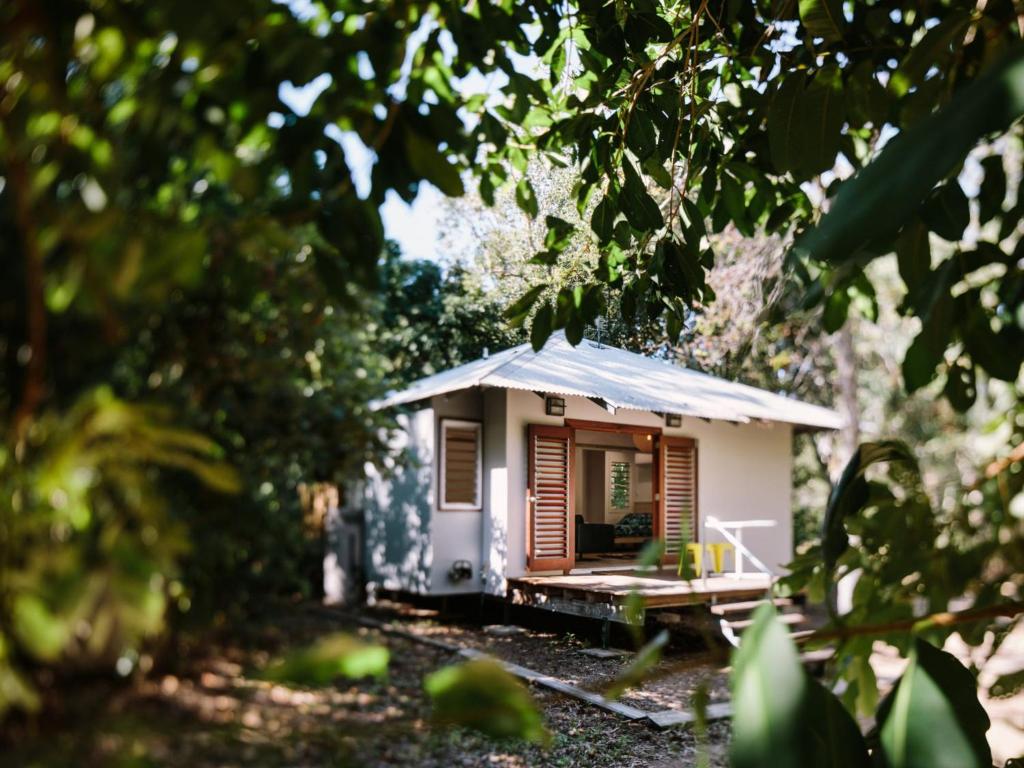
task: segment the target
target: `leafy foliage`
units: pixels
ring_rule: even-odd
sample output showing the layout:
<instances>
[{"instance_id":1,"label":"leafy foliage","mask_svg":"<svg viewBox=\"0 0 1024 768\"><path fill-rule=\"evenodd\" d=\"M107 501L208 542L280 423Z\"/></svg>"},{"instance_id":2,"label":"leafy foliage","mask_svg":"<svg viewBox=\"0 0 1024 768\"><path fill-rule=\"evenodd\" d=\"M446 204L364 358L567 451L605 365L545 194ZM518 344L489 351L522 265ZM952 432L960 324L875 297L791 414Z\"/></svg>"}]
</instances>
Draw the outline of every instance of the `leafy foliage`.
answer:
<instances>
[{"instance_id":1,"label":"leafy foliage","mask_svg":"<svg viewBox=\"0 0 1024 768\"><path fill-rule=\"evenodd\" d=\"M496 738L518 738L541 743L548 741L550 736L544 726L540 713L525 687L493 659L477 659L453 666L445 667L429 675L423 684L433 703L434 720L441 725L470 727Z\"/></svg>"},{"instance_id":2,"label":"leafy foliage","mask_svg":"<svg viewBox=\"0 0 1024 768\"><path fill-rule=\"evenodd\" d=\"M223 452L209 439L173 423L166 409L130 405L101 388L84 396L64 418L50 417L35 424L20 462L10 451L0 451L0 493L12 503L2 508L4 611L0 647L0 678L4 678L0 711L17 704L33 706L37 697L15 662L64 668L84 667L98 659L110 665L122 658L131 665L142 642L163 629L166 603L182 587L177 580L177 560L190 546L184 530L175 520L157 482L157 475L195 479L220 494L238 491L238 475L222 460Z\"/></svg>"},{"instance_id":3,"label":"leafy foliage","mask_svg":"<svg viewBox=\"0 0 1024 768\"><path fill-rule=\"evenodd\" d=\"M906 670L876 712L877 732L870 741L871 752L856 722L833 693L811 678L802 666L793 643L770 605L760 607L735 656L733 677L735 721L730 763L735 767L761 765L765 754L772 755L773 764L788 766L963 766L988 767L992 761L985 735L991 723L974 694L976 683L971 673L951 655L917 639Z\"/></svg>"},{"instance_id":4,"label":"leafy foliage","mask_svg":"<svg viewBox=\"0 0 1024 768\"><path fill-rule=\"evenodd\" d=\"M327 685L340 677L356 679L366 677L384 677L387 673L389 658L389 649L379 645L370 645L344 633L321 638L308 647L296 649L264 670L262 675L265 680L315 686Z\"/></svg>"}]
</instances>

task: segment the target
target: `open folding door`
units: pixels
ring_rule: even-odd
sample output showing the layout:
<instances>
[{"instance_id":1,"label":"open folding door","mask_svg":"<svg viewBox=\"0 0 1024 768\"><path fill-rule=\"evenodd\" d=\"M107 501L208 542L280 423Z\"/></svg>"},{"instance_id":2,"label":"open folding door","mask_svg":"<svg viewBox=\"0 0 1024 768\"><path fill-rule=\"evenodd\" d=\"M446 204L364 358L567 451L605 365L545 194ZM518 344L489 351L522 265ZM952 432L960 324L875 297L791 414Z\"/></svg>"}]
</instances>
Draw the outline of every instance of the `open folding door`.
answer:
<instances>
[{"instance_id":1,"label":"open folding door","mask_svg":"<svg viewBox=\"0 0 1024 768\"><path fill-rule=\"evenodd\" d=\"M697 492L697 448L694 439L662 436L660 440L659 462L661 483L661 502L658 506L660 518L658 528L658 535L665 540L666 551L665 562L677 562L682 543L698 541Z\"/></svg>"},{"instance_id":2,"label":"open folding door","mask_svg":"<svg viewBox=\"0 0 1024 768\"><path fill-rule=\"evenodd\" d=\"M575 541L573 475L574 440L572 428L531 424L529 431L527 542L527 567L532 571L572 569L575 558Z\"/></svg>"}]
</instances>

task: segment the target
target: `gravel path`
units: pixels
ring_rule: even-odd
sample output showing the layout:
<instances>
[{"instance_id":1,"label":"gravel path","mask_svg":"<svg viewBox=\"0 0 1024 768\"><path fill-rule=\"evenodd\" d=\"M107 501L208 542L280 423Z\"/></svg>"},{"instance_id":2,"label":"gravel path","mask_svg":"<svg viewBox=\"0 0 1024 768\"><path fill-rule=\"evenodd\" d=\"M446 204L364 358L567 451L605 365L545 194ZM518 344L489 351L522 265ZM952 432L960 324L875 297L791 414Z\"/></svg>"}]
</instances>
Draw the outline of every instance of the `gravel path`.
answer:
<instances>
[{"instance_id":1,"label":"gravel path","mask_svg":"<svg viewBox=\"0 0 1024 768\"><path fill-rule=\"evenodd\" d=\"M619 658L599 659L581 653L589 644L571 634L525 630L508 636L494 636L479 624L444 620L434 611L413 608L403 604L383 603L374 609L364 611L367 616L395 623L414 634L484 651L498 658L547 674L585 689L601 692L624 671L631 661L632 653ZM653 712L668 709L691 710L693 694L701 684L707 686L710 702L728 701L728 676L708 654L670 649L653 671L653 678L623 694L622 701L643 710Z\"/></svg>"}]
</instances>

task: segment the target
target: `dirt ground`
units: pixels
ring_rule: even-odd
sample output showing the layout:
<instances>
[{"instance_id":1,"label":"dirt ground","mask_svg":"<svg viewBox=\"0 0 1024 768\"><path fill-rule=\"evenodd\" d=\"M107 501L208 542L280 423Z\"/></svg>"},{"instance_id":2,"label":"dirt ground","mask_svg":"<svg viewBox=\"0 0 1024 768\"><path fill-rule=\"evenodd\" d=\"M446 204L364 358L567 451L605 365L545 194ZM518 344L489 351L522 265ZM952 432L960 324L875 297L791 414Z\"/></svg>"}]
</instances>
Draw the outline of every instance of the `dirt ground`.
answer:
<instances>
[{"instance_id":1,"label":"dirt ground","mask_svg":"<svg viewBox=\"0 0 1024 768\"><path fill-rule=\"evenodd\" d=\"M233 766L350 766L354 768L480 766L526 767L547 766L695 768L702 753L709 768L727 766L729 721L711 723L706 738L698 740L691 726L660 731L542 688L531 689L553 739L547 748L516 742L497 742L468 730L433 728L422 681L431 671L462 660L457 654L365 625L366 620L461 648L472 648L599 693L630 663L630 657L596 659L582 653L596 638L536 628L504 636L488 630L485 622L441 616L434 610L384 603L351 615L310 605L292 606L272 613L258 624L230 628L231 642L205 642L167 667L113 690L107 681L84 681L69 700L55 702L52 719L0 735L0 766L168 766L172 768L217 768ZM261 681L259 671L286 651L340 630L390 648L390 672L385 680L343 681L316 688ZM727 679L719 658L676 644L669 648L654 677L626 693L621 700L641 710L690 709L697 686L705 686L712 702L728 699ZM989 735L997 765L1023 751L1024 696L984 702L994 723ZM1005 652L981 676L1017 669L1024 658L1024 629L1004 644ZM902 672L903 662L880 645L872 661L884 689ZM970 650L947 647L967 662ZM629 644L620 636L615 645Z\"/></svg>"},{"instance_id":2,"label":"dirt ground","mask_svg":"<svg viewBox=\"0 0 1024 768\"><path fill-rule=\"evenodd\" d=\"M554 740L547 748L515 742L497 742L466 730L433 728L421 680L428 672L460 660L451 653L360 625L350 619L305 607L272 618L245 633L243 644L217 645L184 662L172 673L155 674L113 693L107 688L83 689L54 722L37 724L35 733L22 733L18 750L8 751L2 764L22 766L164 766L190 768L249 766L525 766L695 766L701 749L714 767L725 766L728 723L711 723L707 743L699 745L691 727L664 731L605 712L582 702L536 688L532 691ZM585 644L576 636L531 632L496 639L475 625L442 622L429 613L378 610L371 615L462 647L472 647L593 690L601 690L629 659L597 660L579 653ZM257 673L277 654L331 632L348 631L391 649L391 665L386 681L346 681L315 689L260 681ZM707 678L713 700L724 697L724 676L697 658L689 668L631 693L624 700L647 711L686 706L695 686Z\"/></svg>"},{"instance_id":3,"label":"dirt ground","mask_svg":"<svg viewBox=\"0 0 1024 768\"><path fill-rule=\"evenodd\" d=\"M593 645L590 638L575 635L570 632L531 630L509 636L497 636L488 631L487 625L471 621L441 620L436 611L416 608L399 603L380 602L374 609L365 612L368 616L391 622L413 633L463 647L475 648L498 658L532 669L586 689L601 692L629 666L631 655L607 659L595 658L580 652ZM702 684L707 687L711 703L728 700L728 677L722 667L723 658L716 660L708 653L675 647L667 650L663 661L653 669L653 678L625 693L620 700L644 711L678 710L691 709L691 700L697 687ZM615 645L630 649L630 640L620 637Z\"/></svg>"}]
</instances>

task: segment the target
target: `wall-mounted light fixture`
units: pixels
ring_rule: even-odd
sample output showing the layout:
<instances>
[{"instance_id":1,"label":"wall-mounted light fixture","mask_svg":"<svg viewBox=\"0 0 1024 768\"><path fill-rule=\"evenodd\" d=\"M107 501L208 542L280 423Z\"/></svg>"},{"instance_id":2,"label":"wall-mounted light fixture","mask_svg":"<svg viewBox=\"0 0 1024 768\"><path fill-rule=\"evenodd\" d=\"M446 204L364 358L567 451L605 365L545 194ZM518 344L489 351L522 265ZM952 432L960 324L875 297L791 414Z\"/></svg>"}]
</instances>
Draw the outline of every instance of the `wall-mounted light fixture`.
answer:
<instances>
[{"instance_id":1,"label":"wall-mounted light fixture","mask_svg":"<svg viewBox=\"0 0 1024 768\"><path fill-rule=\"evenodd\" d=\"M565 416L565 399L560 397L550 396L545 397L545 414L553 416Z\"/></svg>"},{"instance_id":2,"label":"wall-mounted light fixture","mask_svg":"<svg viewBox=\"0 0 1024 768\"><path fill-rule=\"evenodd\" d=\"M666 413L665 416L665 423L667 427L681 427L682 416L680 414Z\"/></svg>"}]
</instances>

